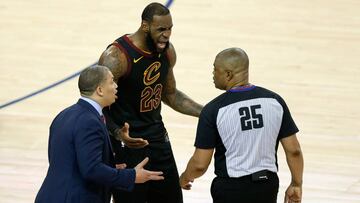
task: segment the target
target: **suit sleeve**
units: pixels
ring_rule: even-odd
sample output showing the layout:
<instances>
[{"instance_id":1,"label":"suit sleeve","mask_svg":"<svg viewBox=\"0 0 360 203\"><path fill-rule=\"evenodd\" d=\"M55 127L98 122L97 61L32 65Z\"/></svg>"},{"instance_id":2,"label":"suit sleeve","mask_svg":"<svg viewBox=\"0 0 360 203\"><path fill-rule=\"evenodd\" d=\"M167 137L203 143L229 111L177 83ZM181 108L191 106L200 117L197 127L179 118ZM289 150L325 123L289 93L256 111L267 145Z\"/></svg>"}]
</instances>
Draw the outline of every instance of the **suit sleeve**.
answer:
<instances>
[{"instance_id":1,"label":"suit sleeve","mask_svg":"<svg viewBox=\"0 0 360 203\"><path fill-rule=\"evenodd\" d=\"M80 117L75 131L74 138L75 136L74 142L76 151L77 159L78 164L80 172L85 179L96 182L96 183L129 191L133 189L135 182L135 178L136 174L134 169L125 169L119 170L111 167L105 164L102 159L103 155L103 150L105 143L104 139L106 138L102 126L103 125L100 121L95 118L86 116Z\"/></svg>"}]
</instances>

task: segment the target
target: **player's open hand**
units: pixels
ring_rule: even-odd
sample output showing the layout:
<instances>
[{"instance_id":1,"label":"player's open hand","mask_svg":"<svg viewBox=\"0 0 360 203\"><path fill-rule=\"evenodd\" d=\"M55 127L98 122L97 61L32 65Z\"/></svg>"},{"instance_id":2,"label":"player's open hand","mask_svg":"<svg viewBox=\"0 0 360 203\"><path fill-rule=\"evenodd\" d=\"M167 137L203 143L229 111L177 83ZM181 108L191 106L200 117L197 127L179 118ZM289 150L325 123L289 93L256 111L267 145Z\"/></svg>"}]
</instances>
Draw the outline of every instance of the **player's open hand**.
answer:
<instances>
[{"instance_id":1,"label":"player's open hand","mask_svg":"<svg viewBox=\"0 0 360 203\"><path fill-rule=\"evenodd\" d=\"M129 132L129 124L125 122L124 126L118 131L118 135L120 138L120 139L127 147L132 148L142 148L148 145L149 144L148 141L141 138L134 138L130 137Z\"/></svg>"}]
</instances>

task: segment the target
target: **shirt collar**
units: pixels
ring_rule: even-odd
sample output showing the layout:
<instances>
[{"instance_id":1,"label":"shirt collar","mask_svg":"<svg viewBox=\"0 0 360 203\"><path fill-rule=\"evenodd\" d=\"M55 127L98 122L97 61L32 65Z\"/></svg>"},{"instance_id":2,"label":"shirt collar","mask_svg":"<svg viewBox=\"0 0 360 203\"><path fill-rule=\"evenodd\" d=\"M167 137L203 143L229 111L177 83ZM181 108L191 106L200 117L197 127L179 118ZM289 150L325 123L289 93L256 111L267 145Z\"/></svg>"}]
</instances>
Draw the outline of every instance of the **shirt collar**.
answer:
<instances>
[{"instance_id":1,"label":"shirt collar","mask_svg":"<svg viewBox=\"0 0 360 203\"><path fill-rule=\"evenodd\" d=\"M79 98L87 102L96 109L96 110L99 114L101 116L103 115L101 106L95 101L89 98L85 97L83 97Z\"/></svg>"},{"instance_id":2,"label":"shirt collar","mask_svg":"<svg viewBox=\"0 0 360 203\"><path fill-rule=\"evenodd\" d=\"M255 88L256 86L252 84L249 84L247 85L234 87L228 90L228 92L242 92L249 91Z\"/></svg>"}]
</instances>

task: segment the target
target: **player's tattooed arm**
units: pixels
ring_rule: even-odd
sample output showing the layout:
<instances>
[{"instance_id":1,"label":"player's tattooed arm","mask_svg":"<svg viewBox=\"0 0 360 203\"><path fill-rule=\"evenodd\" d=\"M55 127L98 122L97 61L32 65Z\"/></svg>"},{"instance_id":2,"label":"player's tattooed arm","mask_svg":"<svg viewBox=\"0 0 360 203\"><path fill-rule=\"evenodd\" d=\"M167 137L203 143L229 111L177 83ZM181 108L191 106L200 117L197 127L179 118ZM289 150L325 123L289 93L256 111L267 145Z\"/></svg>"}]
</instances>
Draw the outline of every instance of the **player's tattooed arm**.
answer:
<instances>
[{"instance_id":1,"label":"player's tattooed arm","mask_svg":"<svg viewBox=\"0 0 360 203\"><path fill-rule=\"evenodd\" d=\"M127 59L125 53L124 53L117 47L113 46L111 46L103 52L99 60L98 64L101 65L108 67L114 76L114 81L117 82L119 78L121 78L126 73L128 64L127 63Z\"/></svg>"},{"instance_id":2,"label":"player's tattooed arm","mask_svg":"<svg viewBox=\"0 0 360 203\"><path fill-rule=\"evenodd\" d=\"M175 110L181 113L192 116L199 117L201 111L203 107L203 106L197 103L185 94L176 88L176 83L173 71L173 68L176 62L176 54L174 48L172 44L171 43L169 49L167 53L169 58L170 63L170 67L168 72L164 89L162 97L162 101L169 106Z\"/></svg>"}]
</instances>

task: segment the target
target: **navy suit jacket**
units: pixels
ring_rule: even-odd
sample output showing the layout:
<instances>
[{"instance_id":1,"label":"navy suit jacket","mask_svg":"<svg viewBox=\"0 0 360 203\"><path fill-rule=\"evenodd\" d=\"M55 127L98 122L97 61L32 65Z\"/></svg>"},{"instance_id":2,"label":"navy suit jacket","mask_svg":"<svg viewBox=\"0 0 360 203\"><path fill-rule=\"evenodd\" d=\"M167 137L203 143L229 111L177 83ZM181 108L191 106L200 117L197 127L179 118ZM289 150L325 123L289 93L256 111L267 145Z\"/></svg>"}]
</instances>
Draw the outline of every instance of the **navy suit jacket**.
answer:
<instances>
[{"instance_id":1,"label":"navy suit jacket","mask_svg":"<svg viewBox=\"0 0 360 203\"><path fill-rule=\"evenodd\" d=\"M48 150L49 168L45 179L39 191L35 200L36 203L109 203L111 198L110 187L116 187L125 190L133 190L135 179L135 169L127 169L119 170L115 168L114 160L110 142L105 124L101 120L99 113L86 101L80 99L77 103L71 106L59 113L51 124Z\"/></svg>"}]
</instances>

